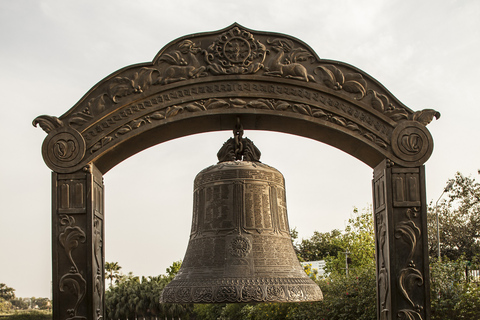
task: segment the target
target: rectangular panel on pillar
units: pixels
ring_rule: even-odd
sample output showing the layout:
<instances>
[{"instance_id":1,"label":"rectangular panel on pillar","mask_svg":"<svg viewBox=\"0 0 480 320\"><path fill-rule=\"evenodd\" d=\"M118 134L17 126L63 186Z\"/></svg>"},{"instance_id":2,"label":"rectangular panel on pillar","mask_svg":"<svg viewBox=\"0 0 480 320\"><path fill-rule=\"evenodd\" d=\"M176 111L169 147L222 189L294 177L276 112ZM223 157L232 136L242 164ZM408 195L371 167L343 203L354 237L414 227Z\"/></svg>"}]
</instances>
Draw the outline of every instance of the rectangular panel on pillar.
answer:
<instances>
[{"instance_id":1,"label":"rectangular panel on pillar","mask_svg":"<svg viewBox=\"0 0 480 320\"><path fill-rule=\"evenodd\" d=\"M376 241L377 287L377 319L394 319L398 318L426 320L430 318L430 296L427 231L425 181L424 167L405 168L397 166L387 160L385 160L375 168L373 182L374 210Z\"/></svg>"},{"instance_id":2,"label":"rectangular panel on pillar","mask_svg":"<svg viewBox=\"0 0 480 320\"><path fill-rule=\"evenodd\" d=\"M104 199L102 175L95 167L89 167L88 170L66 174L52 173L52 229L53 319L100 319L103 315L104 309L103 305L104 287L103 239L104 229L103 223Z\"/></svg>"}]
</instances>

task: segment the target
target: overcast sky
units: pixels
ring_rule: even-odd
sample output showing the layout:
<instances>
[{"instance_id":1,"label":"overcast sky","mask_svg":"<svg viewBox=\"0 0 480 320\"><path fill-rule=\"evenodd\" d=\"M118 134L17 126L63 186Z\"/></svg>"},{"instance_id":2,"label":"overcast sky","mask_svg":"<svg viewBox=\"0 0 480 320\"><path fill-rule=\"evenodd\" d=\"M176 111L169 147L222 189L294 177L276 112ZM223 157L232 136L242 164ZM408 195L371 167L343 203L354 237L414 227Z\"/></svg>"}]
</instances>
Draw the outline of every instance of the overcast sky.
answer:
<instances>
[{"instance_id":1,"label":"overcast sky","mask_svg":"<svg viewBox=\"0 0 480 320\"><path fill-rule=\"evenodd\" d=\"M342 61L360 68L378 80L401 101L413 110L432 108L442 113L441 118L427 125L435 141L434 153L426 164L428 201L437 201L448 179L458 171L478 179L477 171L480 167L479 126L480 106L478 95L480 84L480 0L407 1L312 1L224 1L129 1L0 0L0 87L2 112L0 172L0 282L14 288L19 297L39 296L50 297L51 267L51 172L41 158L41 145L47 134L30 123L41 114L60 116L68 110L96 83L111 73L125 66L151 60L162 47L181 36L193 33L218 30L237 22L250 29L289 34L307 43L322 58ZM172 261L183 260L191 225L193 179L200 170L217 162L216 153L232 132L226 131L185 137L153 147L124 161L104 176L106 188L106 261L117 261L124 271L144 276L163 274ZM291 227L296 227L302 239L310 237L315 229L322 232L343 228L354 207L363 208L370 206L372 169L354 158L329 146L304 138L272 132L245 131L245 135L254 141L262 153L262 161L280 170L286 179L288 213Z\"/></svg>"}]
</instances>

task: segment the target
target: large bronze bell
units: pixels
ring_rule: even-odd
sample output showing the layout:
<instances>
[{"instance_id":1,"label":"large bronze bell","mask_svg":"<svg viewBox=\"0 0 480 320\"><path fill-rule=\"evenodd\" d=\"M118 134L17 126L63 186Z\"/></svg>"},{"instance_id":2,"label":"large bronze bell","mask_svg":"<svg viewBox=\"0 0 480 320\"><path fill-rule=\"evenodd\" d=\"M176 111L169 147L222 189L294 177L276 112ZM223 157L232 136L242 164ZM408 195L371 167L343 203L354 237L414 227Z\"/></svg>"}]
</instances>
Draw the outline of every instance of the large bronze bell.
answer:
<instances>
[{"instance_id":1,"label":"large bronze bell","mask_svg":"<svg viewBox=\"0 0 480 320\"><path fill-rule=\"evenodd\" d=\"M163 291L161 301L167 303L212 303L235 302L284 302L317 301L323 298L320 288L306 275L295 254L290 235L286 208L284 176L274 168L259 162L260 153L250 140L245 138L237 141L237 145L241 144L241 150L235 147L233 138L226 142L218 154L220 162L201 171L195 178L193 219L189 244L180 270L174 279ZM240 154L244 161L238 161Z\"/></svg>"}]
</instances>

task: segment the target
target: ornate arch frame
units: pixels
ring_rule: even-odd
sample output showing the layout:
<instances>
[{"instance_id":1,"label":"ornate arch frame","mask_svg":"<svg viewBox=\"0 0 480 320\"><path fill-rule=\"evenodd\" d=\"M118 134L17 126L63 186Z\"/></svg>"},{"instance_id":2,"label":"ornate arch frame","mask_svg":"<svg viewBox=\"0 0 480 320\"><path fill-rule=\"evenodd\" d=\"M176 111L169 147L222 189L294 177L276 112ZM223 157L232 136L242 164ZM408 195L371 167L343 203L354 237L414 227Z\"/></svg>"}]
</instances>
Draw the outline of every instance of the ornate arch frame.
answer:
<instances>
[{"instance_id":1,"label":"ornate arch frame","mask_svg":"<svg viewBox=\"0 0 480 320\"><path fill-rule=\"evenodd\" d=\"M52 172L52 248L54 319L104 319L104 192L103 175L123 160L149 147L175 138L208 131L231 130L239 117L245 129L267 130L295 134L329 144L359 159L375 170L372 183L376 240L377 290L377 319L430 319L429 266L428 262L425 179L425 163L433 151L433 140L425 125L441 115L433 109L413 111L403 104L375 79L361 70L342 62L320 59L308 45L288 35L255 31L234 24L222 30L185 36L166 45L151 62L129 66L112 73L94 86L73 107L60 117L42 115L33 120L48 134L42 145L43 159Z\"/></svg>"}]
</instances>

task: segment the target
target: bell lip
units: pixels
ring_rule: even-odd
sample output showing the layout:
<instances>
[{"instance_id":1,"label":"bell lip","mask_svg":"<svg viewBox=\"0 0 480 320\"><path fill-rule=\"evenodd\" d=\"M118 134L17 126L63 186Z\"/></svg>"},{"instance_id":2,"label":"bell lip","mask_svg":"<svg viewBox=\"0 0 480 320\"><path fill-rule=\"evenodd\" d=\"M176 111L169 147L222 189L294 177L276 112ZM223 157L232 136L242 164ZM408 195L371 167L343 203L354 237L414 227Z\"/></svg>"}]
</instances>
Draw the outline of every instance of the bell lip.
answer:
<instances>
[{"instance_id":1,"label":"bell lip","mask_svg":"<svg viewBox=\"0 0 480 320\"><path fill-rule=\"evenodd\" d=\"M276 278L248 279L225 279L221 280L217 279L181 280L172 280L162 291L160 298L160 303L251 303L292 302L311 302L323 300L323 294L319 286L312 280L306 276L306 278L288 278L280 279Z\"/></svg>"}]
</instances>

